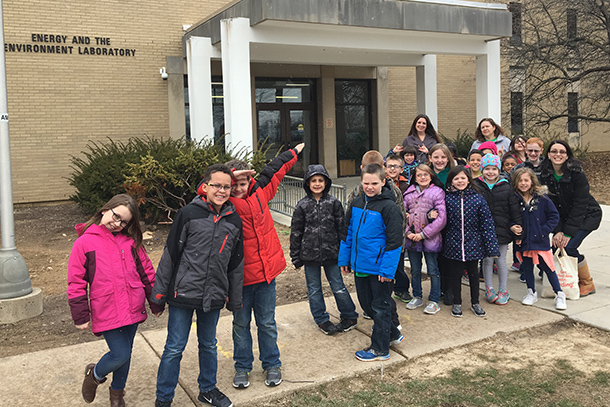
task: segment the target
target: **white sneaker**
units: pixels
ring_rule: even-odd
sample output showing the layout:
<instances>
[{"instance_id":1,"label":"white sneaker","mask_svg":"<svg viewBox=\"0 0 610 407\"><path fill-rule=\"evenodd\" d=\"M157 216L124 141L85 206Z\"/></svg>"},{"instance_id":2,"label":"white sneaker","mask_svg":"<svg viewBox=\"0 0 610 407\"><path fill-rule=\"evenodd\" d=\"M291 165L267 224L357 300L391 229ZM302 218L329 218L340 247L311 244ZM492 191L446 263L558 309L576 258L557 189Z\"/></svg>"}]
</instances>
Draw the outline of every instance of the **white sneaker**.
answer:
<instances>
[{"instance_id":1,"label":"white sneaker","mask_svg":"<svg viewBox=\"0 0 610 407\"><path fill-rule=\"evenodd\" d=\"M421 298L420 298L415 297L406 304L406 309L413 310L423 305L423 302Z\"/></svg>"},{"instance_id":2,"label":"white sneaker","mask_svg":"<svg viewBox=\"0 0 610 407\"><path fill-rule=\"evenodd\" d=\"M555 296L555 306L557 310L565 310L567 309L566 298L565 293L563 292L557 292Z\"/></svg>"},{"instance_id":3,"label":"white sneaker","mask_svg":"<svg viewBox=\"0 0 610 407\"><path fill-rule=\"evenodd\" d=\"M424 313L433 315L440 311L440 308L437 302L430 301L427 305L424 310Z\"/></svg>"},{"instance_id":4,"label":"white sneaker","mask_svg":"<svg viewBox=\"0 0 610 407\"><path fill-rule=\"evenodd\" d=\"M530 306L537 302L538 300L537 292L533 292L533 290L529 288L528 287L526 297L525 295L523 299L521 304Z\"/></svg>"}]
</instances>

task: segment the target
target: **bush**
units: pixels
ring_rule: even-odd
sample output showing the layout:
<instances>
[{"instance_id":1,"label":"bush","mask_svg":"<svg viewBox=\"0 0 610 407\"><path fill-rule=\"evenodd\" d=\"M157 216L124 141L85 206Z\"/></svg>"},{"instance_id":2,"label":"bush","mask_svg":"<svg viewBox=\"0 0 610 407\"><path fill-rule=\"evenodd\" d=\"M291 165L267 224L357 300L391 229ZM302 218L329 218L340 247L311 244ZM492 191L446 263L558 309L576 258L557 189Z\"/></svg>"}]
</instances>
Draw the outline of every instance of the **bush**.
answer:
<instances>
[{"instance_id":1,"label":"bush","mask_svg":"<svg viewBox=\"0 0 610 407\"><path fill-rule=\"evenodd\" d=\"M471 148L472 144L475 140L475 138L473 134L467 132L467 130L463 131L459 128L456 133L456 137L453 139L447 137L440 133L441 142L445 143L449 141L457 145L458 157L467 158Z\"/></svg>"},{"instance_id":2,"label":"bush","mask_svg":"<svg viewBox=\"0 0 610 407\"><path fill-rule=\"evenodd\" d=\"M74 171L69 179L70 185L75 187L76 193L69 198L76 202L88 213L94 213L113 196L119 193L128 193L136 198L140 207L142 218L149 222L156 221L163 217L171 219L172 215L193 199L207 166L235 158L244 159L246 155L245 149L225 151L223 145L215 145L210 141L195 143L182 139L159 139L151 137L133 138L124 143L108 139L107 143L90 143L82 158L72 157L72 167ZM264 163L264 151L256 150L247 161L253 161L253 168L259 171Z\"/></svg>"}]
</instances>

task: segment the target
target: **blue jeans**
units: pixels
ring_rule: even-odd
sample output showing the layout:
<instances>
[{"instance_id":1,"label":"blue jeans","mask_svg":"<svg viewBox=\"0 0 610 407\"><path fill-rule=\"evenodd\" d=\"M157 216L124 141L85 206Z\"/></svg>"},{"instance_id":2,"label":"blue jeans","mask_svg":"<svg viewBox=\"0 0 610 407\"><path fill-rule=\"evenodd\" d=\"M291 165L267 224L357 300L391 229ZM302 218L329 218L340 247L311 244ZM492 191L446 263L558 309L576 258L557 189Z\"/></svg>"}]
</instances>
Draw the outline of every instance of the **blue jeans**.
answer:
<instances>
[{"instance_id":1,"label":"blue jeans","mask_svg":"<svg viewBox=\"0 0 610 407\"><path fill-rule=\"evenodd\" d=\"M197 317L196 323L198 342L199 370L198 383L200 392L208 392L216 387L217 360L216 331L220 310L205 312L200 309L186 309L169 306L167 338L158 371L156 396L159 401L168 402L173 400L180 372L180 364L183 352L186 347L192 323L192 316L195 310Z\"/></svg>"},{"instance_id":2,"label":"blue jeans","mask_svg":"<svg viewBox=\"0 0 610 407\"><path fill-rule=\"evenodd\" d=\"M94 374L98 380L106 377L109 373L113 372L113 379L111 385L111 389L119 391L124 389L129 371L133 344L138 325L138 323L111 330L102 333L110 350L100 360L96 365L94 370Z\"/></svg>"},{"instance_id":3,"label":"blue jeans","mask_svg":"<svg viewBox=\"0 0 610 407\"><path fill-rule=\"evenodd\" d=\"M440 284L440 274L438 264L438 253L428 252L420 252L408 250L408 256L411 266L411 276L413 292L413 297L422 299L423 295L421 282L422 256L424 256L426 262L428 275L431 281L431 286L429 300L437 303L440 302L441 289Z\"/></svg>"},{"instance_id":4,"label":"blue jeans","mask_svg":"<svg viewBox=\"0 0 610 407\"><path fill-rule=\"evenodd\" d=\"M577 257L579 263L583 261L584 257L577 249L581 244L586 237L591 233L591 231L579 230L575 235L571 237L568 243L565 248L566 253L571 257Z\"/></svg>"},{"instance_id":5,"label":"blue jeans","mask_svg":"<svg viewBox=\"0 0 610 407\"><path fill-rule=\"evenodd\" d=\"M281 366L279 349L277 345L277 328L275 320L276 294L276 285L274 279L269 285L265 282L243 287L242 302L243 306L241 310L233 312L233 336L234 348L233 355L235 370L248 372L252 370L254 360L250 327L251 318L253 311L258 331L259 359L261 360L263 370Z\"/></svg>"},{"instance_id":6,"label":"blue jeans","mask_svg":"<svg viewBox=\"0 0 610 407\"><path fill-rule=\"evenodd\" d=\"M322 290L321 271L322 266L305 264L304 268L308 292L310 310L314 319L315 323L319 325L329 320L329 315L326 311L325 301ZM359 317L355 310L355 306L344 284L339 266L335 262L334 264L323 266L326 277L334 296L340 315L341 320L347 319L351 320L355 320Z\"/></svg>"},{"instance_id":7,"label":"blue jeans","mask_svg":"<svg viewBox=\"0 0 610 407\"><path fill-rule=\"evenodd\" d=\"M391 295L393 286L392 282L380 282L377 275L370 275L366 277L355 277L356 288L359 301L363 310L367 315L371 316L374 322L371 338L371 348L382 354L389 354L390 341L399 337L401 333L392 322L391 311Z\"/></svg>"},{"instance_id":8,"label":"blue jeans","mask_svg":"<svg viewBox=\"0 0 610 407\"><path fill-rule=\"evenodd\" d=\"M532 289L533 292L536 292L535 287L535 280L533 272L534 268L533 259L530 257L523 256L522 259L523 259L520 270L526 281L527 288ZM538 256L539 263L538 268L545 272L548 278L550 284L552 288L555 293L562 291L558 277L555 271L551 270L551 268L547 265L542 256Z\"/></svg>"}]
</instances>

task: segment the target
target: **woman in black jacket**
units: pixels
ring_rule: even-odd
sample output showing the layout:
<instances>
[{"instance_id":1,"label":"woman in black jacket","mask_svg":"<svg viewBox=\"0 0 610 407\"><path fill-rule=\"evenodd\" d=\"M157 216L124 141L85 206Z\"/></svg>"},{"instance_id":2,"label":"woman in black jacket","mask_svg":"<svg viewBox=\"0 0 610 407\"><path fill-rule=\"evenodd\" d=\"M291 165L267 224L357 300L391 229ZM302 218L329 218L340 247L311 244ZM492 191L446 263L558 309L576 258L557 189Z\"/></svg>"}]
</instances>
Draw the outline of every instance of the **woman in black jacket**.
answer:
<instances>
[{"instance_id":1,"label":"woman in black jacket","mask_svg":"<svg viewBox=\"0 0 610 407\"><path fill-rule=\"evenodd\" d=\"M543 162L540 177L541 183L549 188L549 196L555 205L560 215L560 221L554 232L552 243L555 248L564 248L569 256L578 258L579 285L580 295L584 296L595 293L595 289L585 257L577 250L582 242L591 232L599 227L603 213L599 205L589 192L589 184L580 162L575 159L573 152L568 143L562 140L556 140L551 142L546 152L546 158Z\"/></svg>"}]
</instances>

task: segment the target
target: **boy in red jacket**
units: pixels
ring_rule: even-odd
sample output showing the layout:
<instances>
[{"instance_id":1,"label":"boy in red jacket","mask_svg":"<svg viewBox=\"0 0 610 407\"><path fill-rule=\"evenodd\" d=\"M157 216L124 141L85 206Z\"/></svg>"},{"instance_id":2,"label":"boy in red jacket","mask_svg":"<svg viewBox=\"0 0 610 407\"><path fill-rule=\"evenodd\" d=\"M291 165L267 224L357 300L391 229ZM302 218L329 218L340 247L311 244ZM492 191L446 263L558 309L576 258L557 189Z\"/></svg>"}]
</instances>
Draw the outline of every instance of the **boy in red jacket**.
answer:
<instances>
[{"instance_id":1,"label":"boy in red jacket","mask_svg":"<svg viewBox=\"0 0 610 407\"><path fill-rule=\"evenodd\" d=\"M275 320L276 294L275 278L286 268L285 257L267 204L275 195L280 182L297 161L297 156L305 146L303 142L294 148L284 152L270 162L262 171L257 180L250 178L254 173L245 162L238 160L229 161L225 164L234 170L234 180L230 201L235 207L242 220L244 249L244 275L242 300L243 308L233 311L233 330L235 373L233 384L235 388L241 389L249 387L249 374L253 367L254 360L250 324L253 311L258 331L259 358L266 373L265 385L274 386L281 384L281 364L279 350L277 344L277 328Z\"/></svg>"}]
</instances>

